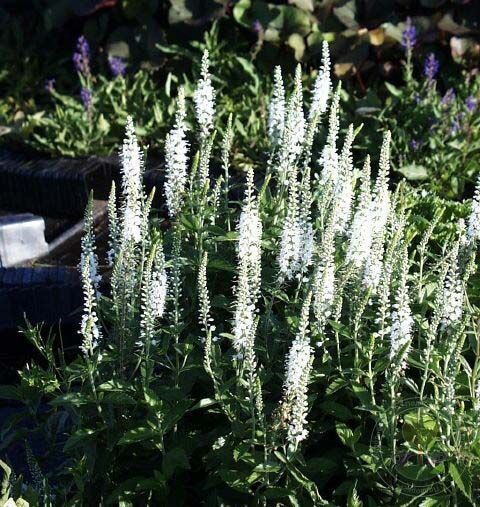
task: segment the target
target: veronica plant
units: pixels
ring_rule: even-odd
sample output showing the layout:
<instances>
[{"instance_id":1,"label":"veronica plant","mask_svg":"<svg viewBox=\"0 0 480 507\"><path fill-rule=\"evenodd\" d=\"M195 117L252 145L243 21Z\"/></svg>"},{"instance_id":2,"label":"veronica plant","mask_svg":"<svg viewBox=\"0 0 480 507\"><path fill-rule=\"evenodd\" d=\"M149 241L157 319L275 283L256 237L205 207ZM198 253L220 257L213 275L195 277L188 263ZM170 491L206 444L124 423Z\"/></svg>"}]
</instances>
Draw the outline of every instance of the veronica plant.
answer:
<instances>
[{"instance_id":1,"label":"veronica plant","mask_svg":"<svg viewBox=\"0 0 480 507\"><path fill-rule=\"evenodd\" d=\"M323 67L307 102L298 68L290 91L284 89L279 68L275 72L275 87L271 107L270 149L264 174L247 165L242 199L235 196L229 169L229 148L235 133L230 123L220 144L221 171L217 174L212 155L215 144L215 89L205 52L193 109L180 90L175 123L168 137L165 192L169 221L150 220L152 198L142 188L143 155L132 119L128 119L122 152L122 184L119 194L113 187L109 203L109 256L99 267L91 224L91 204L87 210L81 263L84 303L79 353L70 361L54 356L52 340L45 342L31 328L27 334L47 359L48 368L30 367L22 371L20 386L7 394L23 401L40 421L62 417L66 424L56 440L66 438L60 458L67 471L60 478L46 469L46 455L35 458L46 481L36 486L41 495L45 488L74 505L140 504L305 505L404 505L467 504L475 499L480 462L478 420L480 373L476 297L472 289L478 233L478 194L470 211L462 208L445 223L437 217L449 215L442 200L435 201L436 217L419 240L416 219L419 200L402 184L390 191L390 132L385 133L373 182L369 157L359 171L351 154L356 131L350 125L343 140L339 134L339 90L331 92L328 49L325 44ZM186 129L185 118L193 110L198 124L196 138ZM324 140L319 127L329 106L329 131ZM42 411L32 401L44 395L48 407ZM3 430L13 440L15 433L12 421Z\"/></svg>"}]
</instances>

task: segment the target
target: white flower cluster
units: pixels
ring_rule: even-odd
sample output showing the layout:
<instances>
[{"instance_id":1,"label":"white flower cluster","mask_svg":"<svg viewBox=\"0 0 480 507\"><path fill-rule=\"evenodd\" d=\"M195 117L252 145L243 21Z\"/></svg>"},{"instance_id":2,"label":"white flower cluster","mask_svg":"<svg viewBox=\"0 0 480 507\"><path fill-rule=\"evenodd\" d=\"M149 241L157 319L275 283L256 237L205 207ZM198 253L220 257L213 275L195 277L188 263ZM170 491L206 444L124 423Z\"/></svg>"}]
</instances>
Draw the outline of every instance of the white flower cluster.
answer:
<instances>
[{"instance_id":1,"label":"white flower cluster","mask_svg":"<svg viewBox=\"0 0 480 507\"><path fill-rule=\"evenodd\" d=\"M371 206L371 210L369 213L371 232L372 237L371 242L370 252L366 259L363 276L363 282L365 287L374 291L378 287L381 278L386 228L390 212L390 195L388 187L390 166L390 149L391 133L387 131L383 141L381 150L379 172L375 184Z\"/></svg>"},{"instance_id":2,"label":"white flower cluster","mask_svg":"<svg viewBox=\"0 0 480 507\"><path fill-rule=\"evenodd\" d=\"M479 177L472 202L471 212L467 222L467 239L470 241L478 241L480 238L480 177Z\"/></svg>"},{"instance_id":3,"label":"white flower cluster","mask_svg":"<svg viewBox=\"0 0 480 507\"><path fill-rule=\"evenodd\" d=\"M295 75L294 88L287 105L283 130L278 157L278 163L277 170L279 178L282 183L292 179L292 175L295 171L297 160L302 151L302 148L305 137L305 129L306 125L303 107L303 97L302 84L301 67L297 66Z\"/></svg>"},{"instance_id":4,"label":"white flower cluster","mask_svg":"<svg viewBox=\"0 0 480 507\"><path fill-rule=\"evenodd\" d=\"M199 269L198 274L198 284L199 298L200 306L199 304L200 321L204 331L208 333L212 326L212 319L210 314L210 310L211 306L207 283L207 275L208 255L209 254L205 253L202 258Z\"/></svg>"},{"instance_id":5,"label":"white flower cluster","mask_svg":"<svg viewBox=\"0 0 480 507\"><path fill-rule=\"evenodd\" d=\"M338 173L339 158L337 150L337 141L339 129L339 122L338 113L339 109L340 89L338 88L333 97L330 110L329 121L329 127L327 139L320 158L318 162L321 168L320 179L320 183L322 186L331 185L333 186L337 183Z\"/></svg>"},{"instance_id":6,"label":"white flower cluster","mask_svg":"<svg viewBox=\"0 0 480 507\"><path fill-rule=\"evenodd\" d=\"M323 242L318 261L318 265L313 280L313 309L317 325L319 331L323 331L326 320L330 316L335 294L335 268L334 255L335 251L334 238L335 218L332 217L330 224L326 231Z\"/></svg>"},{"instance_id":7,"label":"white flower cluster","mask_svg":"<svg viewBox=\"0 0 480 507\"><path fill-rule=\"evenodd\" d=\"M100 295L99 290L99 284L102 278L98 270L98 259L95 249L96 251L94 236L93 211L93 200L91 197L86 209L84 221L84 234L81 241L81 256L79 268L81 275L88 263L88 271L90 280L95 292L97 299Z\"/></svg>"},{"instance_id":8,"label":"white flower cluster","mask_svg":"<svg viewBox=\"0 0 480 507\"><path fill-rule=\"evenodd\" d=\"M98 318L96 310L97 303L95 293L94 285L90 275L91 271L90 264L91 256L85 256L84 263L81 275L84 300L84 305L82 318L79 332L82 336L82 341L80 349L86 357L92 354L101 339L101 332L98 323Z\"/></svg>"},{"instance_id":9,"label":"white flower cluster","mask_svg":"<svg viewBox=\"0 0 480 507\"><path fill-rule=\"evenodd\" d=\"M280 241L280 249L278 257L279 273L281 281L282 279L290 280L300 269L301 265L302 239L303 231L300 221L298 205L296 174L293 179L289 182L289 192L287 204L287 214L284 221Z\"/></svg>"},{"instance_id":10,"label":"white flower cluster","mask_svg":"<svg viewBox=\"0 0 480 507\"><path fill-rule=\"evenodd\" d=\"M284 220L280 240L280 248L278 256L279 274L280 280L290 280L297 275L304 273L312 261L314 246L314 232L310 214L310 210L312 198L309 186L309 182L304 180L301 185L300 202L299 201L297 175L292 170L291 177L288 183L287 215Z\"/></svg>"},{"instance_id":11,"label":"white flower cluster","mask_svg":"<svg viewBox=\"0 0 480 507\"><path fill-rule=\"evenodd\" d=\"M442 327L453 326L461 320L463 314L464 294L463 284L460 277L458 262L458 250L459 244L457 243L447 272L441 297L441 323Z\"/></svg>"},{"instance_id":12,"label":"white flower cluster","mask_svg":"<svg viewBox=\"0 0 480 507\"><path fill-rule=\"evenodd\" d=\"M157 243L154 257L150 259L145 270L142 288L142 298L141 305L142 313L140 319L140 341L137 345L156 345L156 341L153 339L155 322L162 317L165 311L168 286L168 282L165 264L165 260L162 243Z\"/></svg>"},{"instance_id":13,"label":"white flower cluster","mask_svg":"<svg viewBox=\"0 0 480 507\"><path fill-rule=\"evenodd\" d=\"M287 438L290 444L296 449L299 443L308 437L308 431L306 428L308 408L308 386L313 360L313 352L311 347L308 327L309 323L309 316L311 301L311 293L309 293L303 305L298 332L290 348L287 359L284 387L284 394L282 402L288 426L287 433Z\"/></svg>"},{"instance_id":14,"label":"white flower cluster","mask_svg":"<svg viewBox=\"0 0 480 507\"><path fill-rule=\"evenodd\" d=\"M213 124L215 112L215 91L212 84L209 69L209 55L208 50L205 50L202 57L201 70L201 77L197 84L197 85L193 98L195 106L196 119L200 128L200 132L201 140L205 140L209 135L213 128Z\"/></svg>"},{"instance_id":15,"label":"white flower cluster","mask_svg":"<svg viewBox=\"0 0 480 507\"><path fill-rule=\"evenodd\" d=\"M405 249L402 253L401 264L399 278L399 285L396 293L396 297L391 316L390 343L389 360L390 358L393 374L398 375L406 366L406 358L410 350L410 346L412 338L412 329L414 323L410 306L410 300L408 292L407 280L408 268L408 255Z\"/></svg>"},{"instance_id":16,"label":"white flower cluster","mask_svg":"<svg viewBox=\"0 0 480 507\"><path fill-rule=\"evenodd\" d=\"M245 268L248 273L253 296L256 296L260 288L261 268L261 255L262 223L259 214L258 203L253 194L254 183L253 180L253 172L250 168L247 172L247 186L245 203L241 213L237 228L239 237L238 240L238 256L240 264L245 266Z\"/></svg>"},{"instance_id":17,"label":"white flower cluster","mask_svg":"<svg viewBox=\"0 0 480 507\"><path fill-rule=\"evenodd\" d=\"M256 327L256 304L260 287L261 269L261 246L262 226L259 215L257 199L253 197L253 169L249 168L247 174L247 183L246 196L238 227L239 236L238 245L238 254L239 264L238 283L236 289L236 299L233 330L234 338L234 347L239 355L253 357L253 350Z\"/></svg>"},{"instance_id":18,"label":"white flower cluster","mask_svg":"<svg viewBox=\"0 0 480 507\"><path fill-rule=\"evenodd\" d=\"M120 233L119 229L117 208L116 195L116 186L113 180L107 206L108 218L108 230L109 234L108 241L107 261L109 266L111 267L118 252L119 244L119 237Z\"/></svg>"},{"instance_id":19,"label":"white flower cluster","mask_svg":"<svg viewBox=\"0 0 480 507\"><path fill-rule=\"evenodd\" d=\"M276 66L274 73L273 91L269 106L268 127L268 134L273 145L279 144L283 136L283 132L285 123L285 93L280 65Z\"/></svg>"},{"instance_id":20,"label":"white flower cluster","mask_svg":"<svg viewBox=\"0 0 480 507\"><path fill-rule=\"evenodd\" d=\"M312 96L309 113L309 120L311 120L318 114L322 114L326 111L331 90L332 87L330 73L330 65L331 67L328 42L324 40L322 47L322 63L318 74L315 81Z\"/></svg>"},{"instance_id":21,"label":"white flower cluster","mask_svg":"<svg viewBox=\"0 0 480 507\"><path fill-rule=\"evenodd\" d=\"M164 189L169 216L173 218L177 216L183 203L185 188L187 178L188 150L188 143L186 139L187 124L186 123L186 116L185 93L183 88L180 88L178 98L175 125L170 131L166 138L165 145L166 179Z\"/></svg>"},{"instance_id":22,"label":"white flower cluster","mask_svg":"<svg viewBox=\"0 0 480 507\"><path fill-rule=\"evenodd\" d=\"M346 254L346 258L347 262L352 263L357 269L361 269L369 256L373 237L372 208L372 202L370 178L370 157L367 155L362 174L362 182L358 200L349 233L349 241Z\"/></svg>"},{"instance_id":23,"label":"white flower cluster","mask_svg":"<svg viewBox=\"0 0 480 507\"><path fill-rule=\"evenodd\" d=\"M333 194L336 220L335 227L335 232L340 233L346 232L351 214L353 195L353 168L352 155L351 151L354 138L353 125L349 125L347 133L339 160L337 176L334 181L333 190Z\"/></svg>"},{"instance_id":24,"label":"white flower cluster","mask_svg":"<svg viewBox=\"0 0 480 507\"><path fill-rule=\"evenodd\" d=\"M143 160L139 145L135 134L135 130L132 118L128 116L126 126L126 135L120 155L121 161L122 186L124 201L122 211L121 234L121 241L124 242L132 241L138 244L142 238L142 198L143 194L142 187Z\"/></svg>"}]
</instances>

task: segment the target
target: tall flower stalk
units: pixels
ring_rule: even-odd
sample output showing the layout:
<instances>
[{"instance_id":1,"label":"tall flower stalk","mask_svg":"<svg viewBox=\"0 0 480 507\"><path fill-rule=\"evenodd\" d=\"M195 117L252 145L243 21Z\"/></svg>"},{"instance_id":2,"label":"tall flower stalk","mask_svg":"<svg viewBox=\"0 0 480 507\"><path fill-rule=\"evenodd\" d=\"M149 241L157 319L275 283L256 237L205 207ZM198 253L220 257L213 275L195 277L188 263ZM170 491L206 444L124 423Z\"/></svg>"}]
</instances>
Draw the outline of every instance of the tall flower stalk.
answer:
<instances>
[{"instance_id":1,"label":"tall flower stalk","mask_svg":"<svg viewBox=\"0 0 480 507\"><path fill-rule=\"evenodd\" d=\"M286 369L284 385L284 392L282 401L281 412L284 422L287 427L287 441L295 452L301 442L307 438L308 434L307 426L308 400L308 385L313 362L313 350L310 344L309 327L309 317L312 295L310 291L306 297L302 309L298 332L290 348L286 363Z\"/></svg>"},{"instance_id":2,"label":"tall flower stalk","mask_svg":"<svg viewBox=\"0 0 480 507\"><path fill-rule=\"evenodd\" d=\"M174 218L178 215L183 203L187 178L188 154L188 142L186 139L187 126L186 121L186 114L185 93L183 88L180 88L177 101L177 109L175 119L175 124L167 136L165 143L166 176L165 187L165 194L169 217Z\"/></svg>"},{"instance_id":3,"label":"tall flower stalk","mask_svg":"<svg viewBox=\"0 0 480 507\"><path fill-rule=\"evenodd\" d=\"M213 125L215 110L215 91L212 84L209 68L210 65L209 54L208 50L205 50L202 57L200 79L195 90L193 98L195 106L195 112L200 131L200 140L202 144L209 136L213 129Z\"/></svg>"}]
</instances>

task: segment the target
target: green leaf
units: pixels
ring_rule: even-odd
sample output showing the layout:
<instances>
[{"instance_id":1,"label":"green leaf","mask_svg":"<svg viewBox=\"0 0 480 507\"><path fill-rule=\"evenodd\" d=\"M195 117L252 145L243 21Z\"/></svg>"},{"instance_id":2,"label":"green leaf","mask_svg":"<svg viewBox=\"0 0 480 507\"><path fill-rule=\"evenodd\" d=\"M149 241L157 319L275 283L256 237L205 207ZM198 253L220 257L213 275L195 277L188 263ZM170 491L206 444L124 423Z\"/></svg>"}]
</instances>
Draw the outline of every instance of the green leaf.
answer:
<instances>
[{"instance_id":1,"label":"green leaf","mask_svg":"<svg viewBox=\"0 0 480 507\"><path fill-rule=\"evenodd\" d=\"M354 431L348 427L345 423L341 422L337 422L335 426L336 426L336 430L337 434L342 442L349 447L353 449L355 445L359 440L361 435L361 431L360 427L356 428Z\"/></svg>"},{"instance_id":2,"label":"green leaf","mask_svg":"<svg viewBox=\"0 0 480 507\"><path fill-rule=\"evenodd\" d=\"M233 9L233 16L236 21L240 24L244 26L249 28L250 24L247 20L247 12L251 6L251 0L239 0L235 5Z\"/></svg>"},{"instance_id":3,"label":"green leaf","mask_svg":"<svg viewBox=\"0 0 480 507\"><path fill-rule=\"evenodd\" d=\"M287 40L287 45L291 47L294 51L295 60L299 61L302 59L305 52L306 47L304 39L300 34L294 33L289 36Z\"/></svg>"},{"instance_id":4,"label":"green leaf","mask_svg":"<svg viewBox=\"0 0 480 507\"><path fill-rule=\"evenodd\" d=\"M147 440L152 440L157 439L160 435L159 430L146 427L139 427L130 430L125 433L118 441L118 445L128 445L134 443L141 442Z\"/></svg>"},{"instance_id":5,"label":"green leaf","mask_svg":"<svg viewBox=\"0 0 480 507\"><path fill-rule=\"evenodd\" d=\"M191 408L190 411L201 409L212 406L218 403L217 400L210 398L205 398L203 399L202 399Z\"/></svg>"},{"instance_id":6,"label":"green leaf","mask_svg":"<svg viewBox=\"0 0 480 507\"><path fill-rule=\"evenodd\" d=\"M93 397L89 396L79 393L71 392L73 393L67 393L61 396L58 396L49 403L55 406L58 405L73 405L77 407L83 405L94 402Z\"/></svg>"},{"instance_id":7,"label":"green leaf","mask_svg":"<svg viewBox=\"0 0 480 507\"><path fill-rule=\"evenodd\" d=\"M352 414L348 408L341 404L333 401L325 401L320 404L320 408L326 413L336 418L344 421L352 418Z\"/></svg>"},{"instance_id":8,"label":"green leaf","mask_svg":"<svg viewBox=\"0 0 480 507\"><path fill-rule=\"evenodd\" d=\"M465 465L459 464L449 463L449 473L453 480L455 484L466 497L471 501L472 483L472 477L470 472Z\"/></svg>"},{"instance_id":9,"label":"green leaf","mask_svg":"<svg viewBox=\"0 0 480 507\"><path fill-rule=\"evenodd\" d=\"M356 487L353 487L350 492L348 496L347 503L347 507L363 507L363 503L360 499L357 492Z\"/></svg>"},{"instance_id":10,"label":"green leaf","mask_svg":"<svg viewBox=\"0 0 480 507\"><path fill-rule=\"evenodd\" d=\"M385 82L385 85L388 90L392 95L396 97L400 97L403 95L403 91L392 84L388 82Z\"/></svg>"},{"instance_id":11,"label":"green leaf","mask_svg":"<svg viewBox=\"0 0 480 507\"><path fill-rule=\"evenodd\" d=\"M426 167L422 165L418 165L415 163L411 163L413 164L405 165L398 169L398 170L403 176L409 180L414 181L419 181L427 179L429 176L428 171Z\"/></svg>"},{"instance_id":12,"label":"green leaf","mask_svg":"<svg viewBox=\"0 0 480 507\"><path fill-rule=\"evenodd\" d=\"M64 446L64 451L68 451L78 446L91 439L95 435L99 433L99 430L81 429L78 430L72 435L68 438Z\"/></svg>"}]
</instances>

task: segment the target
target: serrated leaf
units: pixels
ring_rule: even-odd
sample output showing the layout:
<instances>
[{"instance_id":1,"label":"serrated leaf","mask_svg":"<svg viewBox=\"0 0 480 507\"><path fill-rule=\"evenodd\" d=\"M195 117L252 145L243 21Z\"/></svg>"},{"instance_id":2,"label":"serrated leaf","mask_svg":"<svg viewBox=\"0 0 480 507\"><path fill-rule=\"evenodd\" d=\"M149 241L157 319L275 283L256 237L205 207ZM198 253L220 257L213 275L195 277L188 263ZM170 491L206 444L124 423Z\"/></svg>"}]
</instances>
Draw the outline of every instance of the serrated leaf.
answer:
<instances>
[{"instance_id":1,"label":"serrated leaf","mask_svg":"<svg viewBox=\"0 0 480 507\"><path fill-rule=\"evenodd\" d=\"M467 499L471 500L472 482L472 478L469 470L464 465L451 463L449 465L449 473L453 480L455 484L465 496Z\"/></svg>"}]
</instances>

